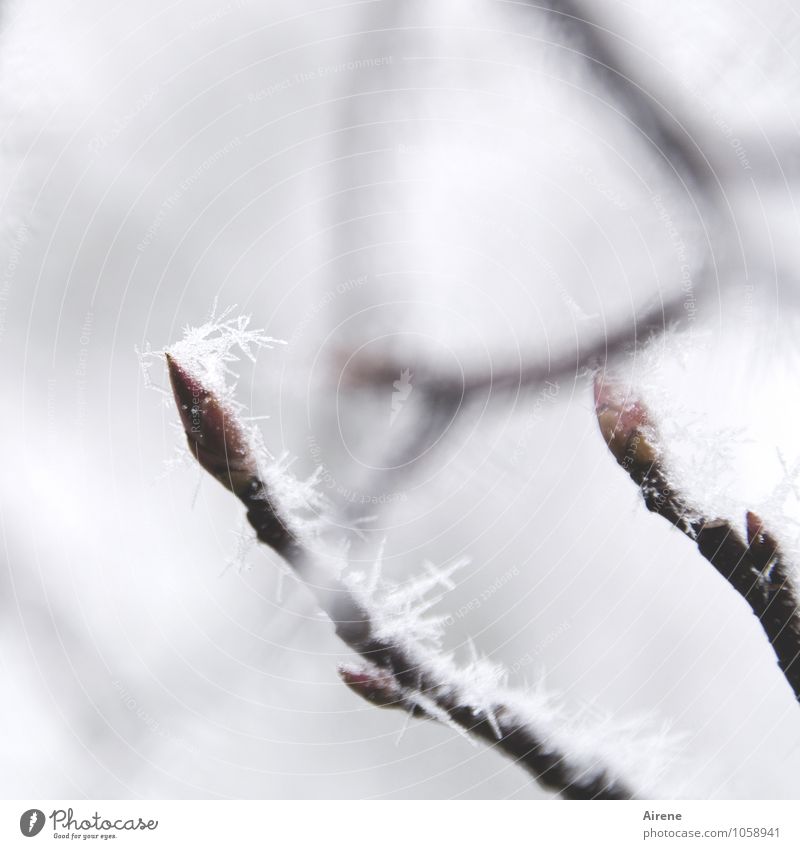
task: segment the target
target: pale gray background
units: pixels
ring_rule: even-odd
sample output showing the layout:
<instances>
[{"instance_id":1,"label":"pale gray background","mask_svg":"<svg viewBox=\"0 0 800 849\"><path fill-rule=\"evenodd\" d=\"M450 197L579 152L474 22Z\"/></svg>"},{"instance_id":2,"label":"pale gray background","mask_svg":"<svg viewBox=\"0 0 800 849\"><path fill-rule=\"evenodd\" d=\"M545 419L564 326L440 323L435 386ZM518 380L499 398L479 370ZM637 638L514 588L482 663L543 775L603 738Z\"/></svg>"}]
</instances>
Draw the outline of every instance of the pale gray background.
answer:
<instances>
[{"instance_id":1,"label":"pale gray background","mask_svg":"<svg viewBox=\"0 0 800 849\"><path fill-rule=\"evenodd\" d=\"M215 298L254 315L254 324L290 342L242 370L240 397L263 422L268 447L296 455L301 474L324 462L334 502L346 490L396 495L391 505L359 511L377 517L355 559L371 557L385 536L389 571L397 578L465 554L472 558L442 612L488 597L454 622L447 639L457 648L471 635L480 651L510 666L514 682L545 680L576 711L668 722L683 740L665 767L665 796L795 798L800 790L800 714L754 619L686 540L646 512L599 440L586 378L561 383L557 398L536 404L536 393L469 413L411 474L368 475L418 413L415 394L390 428L391 386L368 400L337 388L342 359L364 344L370 357L388 343L415 369L427 359L447 368L493 367L594 339L655 297L679 290L682 262L696 264L704 223L575 53L564 52L561 32L530 4L498 2L137 2L26 0L5 4L0 29L0 227L0 432L2 436L0 614L2 795L9 797L404 797L533 798L543 795L516 766L432 723L413 722L398 745L404 717L362 703L336 679L335 664L346 655L306 596L265 552L248 551L249 570L230 567L243 510L226 492L187 465L163 475L180 442L174 411L143 384L134 346L162 347L207 317ZM798 382L792 379L797 243L796 162L768 150L797 147L799 20L789 2L592 2L634 44L633 67L704 125L723 155L728 199L740 228L719 278L698 301L690 342L681 337L649 359L648 387L695 498L740 518L745 505L774 516L788 546L795 542Z\"/></svg>"}]
</instances>

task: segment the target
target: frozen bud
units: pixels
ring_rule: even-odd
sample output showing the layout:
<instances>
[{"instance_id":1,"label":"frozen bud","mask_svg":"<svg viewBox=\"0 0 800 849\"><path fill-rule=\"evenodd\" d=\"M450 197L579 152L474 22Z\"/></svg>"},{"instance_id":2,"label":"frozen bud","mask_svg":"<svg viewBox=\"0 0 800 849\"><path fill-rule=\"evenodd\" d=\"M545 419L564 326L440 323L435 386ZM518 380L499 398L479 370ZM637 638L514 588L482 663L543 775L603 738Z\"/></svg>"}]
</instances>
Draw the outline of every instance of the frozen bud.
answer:
<instances>
[{"instance_id":1,"label":"frozen bud","mask_svg":"<svg viewBox=\"0 0 800 849\"><path fill-rule=\"evenodd\" d=\"M610 382L602 375L597 375L594 386L595 408L601 433L610 450L618 462L630 471L649 468L657 459L657 451L653 443L654 434L649 424L646 408L620 386Z\"/></svg>"},{"instance_id":2,"label":"frozen bud","mask_svg":"<svg viewBox=\"0 0 800 849\"><path fill-rule=\"evenodd\" d=\"M385 707L402 707L404 702L403 691L393 674L389 671L371 664L353 665L340 664L338 668L339 675L347 686L360 696L376 706Z\"/></svg>"},{"instance_id":3,"label":"frozen bud","mask_svg":"<svg viewBox=\"0 0 800 849\"><path fill-rule=\"evenodd\" d=\"M257 466L247 434L238 420L234 411L230 409L209 389L171 356L166 355L172 389L190 449L202 467L227 488L237 494L244 492L257 475Z\"/></svg>"}]
</instances>

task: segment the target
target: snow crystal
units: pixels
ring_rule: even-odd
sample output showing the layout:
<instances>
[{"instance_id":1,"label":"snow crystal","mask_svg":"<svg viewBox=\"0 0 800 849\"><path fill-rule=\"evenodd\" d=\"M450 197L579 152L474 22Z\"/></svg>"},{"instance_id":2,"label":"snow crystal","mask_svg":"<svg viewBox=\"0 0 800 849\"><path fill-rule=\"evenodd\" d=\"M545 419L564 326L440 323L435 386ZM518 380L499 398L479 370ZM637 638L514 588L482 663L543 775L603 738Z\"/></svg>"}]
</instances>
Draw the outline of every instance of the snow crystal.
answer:
<instances>
[{"instance_id":1,"label":"snow crystal","mask_svg":"<svg viewBox=\"0 0 800 849\"><path fill-rule=\"evenodd\" d=\"M440 650L446 617L428 616L428 611L441 600L444 591L453 588L452 576L468 561L460 560L442 568L426 562L423 574L398 585L381 578L382 548L370 571L344 572L343 580L360 604L368 611L375 624L375 637L405 652L418 665L420 682L416 689L403 688L403 701L463 735L465 730L454 721L442 703L468 708L477 721L485 720L499 741L511 725L523 726L548 749L563 756L576 773L589 780L607 772L611 778L632 787L638 793L655 796L665 770L675 761L676 736L646 717L621 722L602 714L591 719L569 710L560 698L546 691L542 682L530 690L509 689L507 669L480 655L470 639L468 643L469 661L460 665L453 655Z\"/></svg>"},{"instance_id":2,"label":"snow crystal","mask_svg":"<svg viewBox=\"0 0 800 849\"><path fill-rule=\"evenodd\" d=\"M429 616L428 611L442 600L443 592L432 593L437 590L447 591L453 587L451 576L469 562L463 558L445 567L436 567L427 563L425 574L409 579L400 585L381 578L383 551L382 546L369 574L362 572L345 572L342 577L346 585L359 603L370 612L376 637L388 643L410 646L429 646L440 647L447 615Z\"/></svg>"},{"instance_id":3,"label":"snow crystal","mask_svg":"<svg viewBox=\"0 0 800 849\"><path fill-rule=\"evenodd\" d=\"M230 368L230 364L241 360L240 354L255 362L255 352L263 348L271 348L277 344L287 344L282 340L269 336L260 329L250 329L251 316L242 314L231 318L235 305L229 307L216 316L217 306L215 302L208 320L198 327L186 326L181 340L168 348L168 352L210 390L227 400L231 399L238 374Z\"/></svg>"}]
</instances>

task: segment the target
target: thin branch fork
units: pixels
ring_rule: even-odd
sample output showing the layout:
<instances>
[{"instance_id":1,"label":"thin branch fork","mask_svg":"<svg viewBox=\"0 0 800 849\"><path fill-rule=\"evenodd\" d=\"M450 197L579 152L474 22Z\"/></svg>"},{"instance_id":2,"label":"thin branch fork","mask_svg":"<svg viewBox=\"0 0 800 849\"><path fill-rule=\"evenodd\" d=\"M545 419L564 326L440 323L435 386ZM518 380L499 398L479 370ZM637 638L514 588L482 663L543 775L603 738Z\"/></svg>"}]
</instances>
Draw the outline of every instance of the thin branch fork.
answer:
<instances>
[{"instance_id":1,"label":"thin branch fork","mask_svg":"<svg viewBox=\"0 0 800 849\"><path fill-rule=\"evenodd\" d=\"M577 0L529 0L530 5L553 14L571 41L580 49L585 60L609 91L633 125L639 128L669 168L675 181L693 194L695 204L717 230L723 229L723 208L721 186L721 157L709 134L695 126L691 117L682 114L675 104L664 105L652 96L627 68L609 32L590 12L588 3ZM686 296L680 291L643 310L631 323L613 329L602 338L576 351L508 367L460 376L424 371L417 366L417 388L440 400L444 411L441 420L448 420L474 398L506 399L509 394L540 387L547 381L556 382L573 379L585 369L602 368L610 360L651 339L686 317ZM394 360L361 364L354 371L351 382L355 389L374 389L394 380L400 369ZM708 257L700 268L698 288L709 286L716 279L711 269L716 265Z\"/></svg>"},{"instance_id":2,"label":"thin branch fork","mask_svg":"<svg viewBox=\"0 0 800 849\"><path fill-rule=\"evenodd\" d=\"M775 653L778 665L796 697L800 701L800 611L797 578L777 543L765 529L760 518L753 512L746 513L746 540L726 521L697 515L671 481L660 451L658 433L645 405L600 375L595 380L595 406L601 433L618 463L638 486L647 509L664 518L693 541L702 555L745 601L759 621Z\"/></svg>"},{"instance_id":3,"label":"thin branch fork","mask_svg":"<svg viewBox=\"0 0 800 849\"><path fill-rule=\"evenodd\" d=\"M386 465L396 468L404 467L406 475L413 470L415 460L470 406L480 402L514 401L518 396L527 397L536 389L574 381L583 374L587 375L640 345L646 344L686 316L685 297L680 293L641 312L631 325L620 326L591 344L572 352L563 352L539 361L524 362L515 367L504 367L455 375L428 370L418 366L415 370L415 388L424 411L419 417L419 424L406 438L393 445L392 456ZM373 392L392 384L402 369L396 359L377 360L364 358L351 361L345 388L355 392Z\"/></svg>"},{"instance_id":4,"label":"thin branch fork","mask_svg":"<svg viewBox=\"0 0 800 849\"><path fill-rule=\"evenodd\" d=\"M507 696L511 692L498 689L499 700L486 704L472 702L445 658L436 657L412 640L391 640L384 636L372 610L338 575L318 564L263 480L247 434L238 421L236 413L171 356L167 356L171 384L189 446L201 467L237 496L247 508L247 517L258 537L284 559L310 591L333 624L340 639L363 659L360 666L343 665L339 671L346 685L374 705L400 708L413 716L427 716L445 722L503 752L531 774L544 787L570 799L624 799L634 795L623 779L594 757L579 757L561 750L535 728Z\"/></svg>"},{"instance_id":5,"label":"thin branch fork","mask_svg":"<svg viewBox=\"0 0 800 849\"><path fill-rule=\"evenodd\" d=\"M548 382L555 383L577 378L582 373L602 366L612 359L648 342L685 317L685 294L679 293L667 299L658 302L635 317L633 323L616 328L595 341L573 352L562 352L538 361L523 362L518 365L468 373L460 377L419 367L415 371L415 389L446 408L441 418L449 419L460 407L473 400L491 394L493 398L507 399L508 395L538 388ZM370 390L390 384L402 370L394 358L383 360L364 360L354 361L345 388Z\"/></svg>"}]
</instances>

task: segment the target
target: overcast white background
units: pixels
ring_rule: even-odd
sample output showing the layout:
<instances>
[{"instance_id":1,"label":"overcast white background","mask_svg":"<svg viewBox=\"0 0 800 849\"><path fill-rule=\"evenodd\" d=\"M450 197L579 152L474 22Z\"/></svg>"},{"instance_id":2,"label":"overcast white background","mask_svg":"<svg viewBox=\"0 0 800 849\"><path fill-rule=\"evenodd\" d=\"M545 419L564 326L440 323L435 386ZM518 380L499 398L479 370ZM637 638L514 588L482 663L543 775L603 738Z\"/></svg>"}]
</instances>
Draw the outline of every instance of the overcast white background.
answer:
<instances>
[{"instance_id":1,"label":"overcast white background","mask_svg":"<svg viewBox=\"0 0 800 849\"><path fill-rule=\"evenodd\" d=\"M413 469L373 475L421 412L414 392L391 424L392 384L367 397L339 381L351 353L373 358L391 349L413 373L429 362L458 371L508 365L594 340L655 299L681 292L683 265L692 267L692 309L676 333L644 353L646 387L690 494L710 511L741 520L747 506L762 511L789 549L796 543L797 364L797 125L800 103L800 20L789 2L592 2L610 28L632 40L628 66L702 126L719 157L731 230L713 259L710 282L700 277L706 221L586 66L551 19L525 2L117 2L29 0L4 5L0 22L0 445L0 618L2 795L7 797L536 798L545 795L511 762L430 722L412 722L398 743L405 716L372 708L343 687L334 670L346 654L301 587L283 580L276 557L253 548L233 567L243 512L235 499L188 464L167 468L181 443L174 410L144 384L135 348L162 347L207 318L215 300L253 315L253 323L287 342L242 369L239 397L262 422L268 447L295 455L299 474L324 464L333 504L349 492L389 498L351 511L375 518L353 558L370 560L385 538L388 571L399 580L431 562L471 557L442 609L455 617L447 641L462 651L468 636L518 682L545 680L575 711L670 724L679 741L664 767L663 796L795 798L800 790L800 713L754 617L685 538L646 511L598 436L587 377L562 380L551 398L533 392L468 410Z\"/></svg>"}]
</instances>

